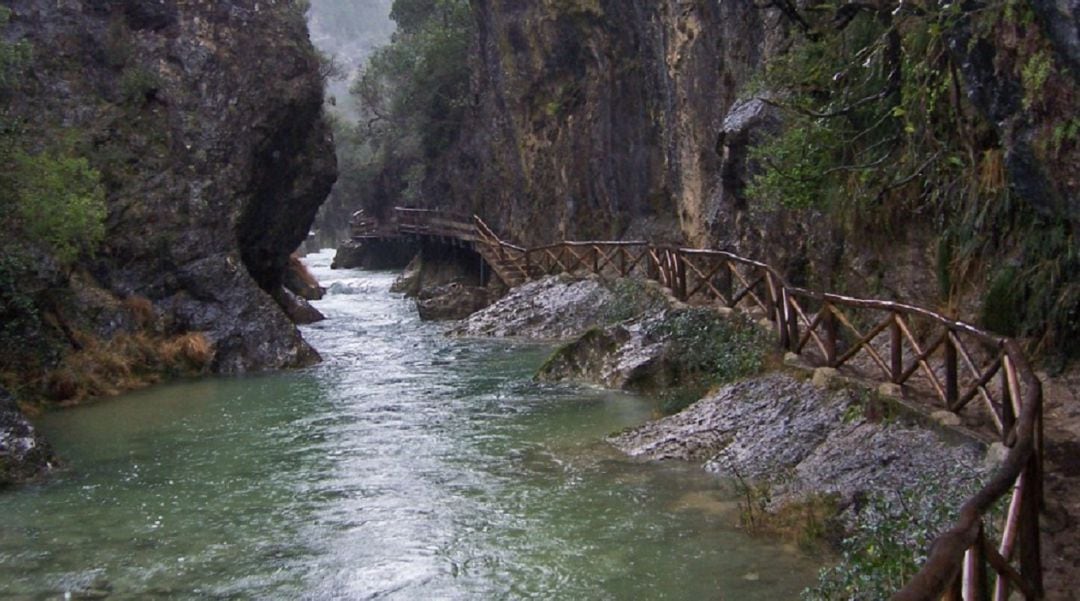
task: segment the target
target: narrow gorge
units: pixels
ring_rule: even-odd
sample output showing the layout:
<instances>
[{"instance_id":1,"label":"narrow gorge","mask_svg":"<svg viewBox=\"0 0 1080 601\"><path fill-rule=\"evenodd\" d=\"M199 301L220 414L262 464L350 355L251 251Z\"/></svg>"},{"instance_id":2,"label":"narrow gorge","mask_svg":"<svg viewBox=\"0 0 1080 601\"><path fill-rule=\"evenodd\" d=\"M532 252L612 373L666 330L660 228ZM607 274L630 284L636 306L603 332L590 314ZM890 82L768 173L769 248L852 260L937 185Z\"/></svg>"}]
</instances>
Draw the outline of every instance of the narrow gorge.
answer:
<instances>
[{"instance_id":1,"label":"narrow gorge","mask_svg":"<svg viewBox=\"0 0 1080 601\"><path fill-rule=\"evenodd\" d=\"M1077 0L994 0L958 3L677 0L4 0L0 8L0 427L0 596L19 598L396 598L1076 599L1080 462L1080 243L1080 5Z\"/></svg>"}]
</instances>

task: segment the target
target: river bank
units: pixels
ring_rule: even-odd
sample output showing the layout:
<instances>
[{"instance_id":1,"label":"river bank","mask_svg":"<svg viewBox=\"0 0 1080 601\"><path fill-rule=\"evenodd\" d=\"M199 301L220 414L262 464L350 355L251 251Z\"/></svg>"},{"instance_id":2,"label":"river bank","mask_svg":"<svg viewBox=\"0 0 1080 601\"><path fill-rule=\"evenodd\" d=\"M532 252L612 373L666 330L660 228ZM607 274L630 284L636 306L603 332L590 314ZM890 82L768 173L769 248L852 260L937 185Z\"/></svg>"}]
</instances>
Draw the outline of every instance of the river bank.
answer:
<instances>
[{"instance_id":1,"label":"river bank","mask_svg":"<svg viewBox=\"0 0 1080 601\"><path fill-rule=\"evenodd\" d=\"M736 312L695 308L679 303L653 284L561 276L533 281L450 329L452 335L561 339L564 344L543 366L536 377L548 381L578 381L619 389L688 398L670 407L672 414L610 437L608 442L627 455L646 461L684 461L745 488L744 521L802 540L817 537L838 550L843 539L855 536L872 508L903 502L903 490L923 490L923 513L955 510L1000 461L999 449L988 449L984 443L902 410L871 388L784 366L763 326ZM897 536L913 540L919 533L912 531ZM949 524L943 513L935 529ZM791 513L801 516L791 524Z\"/></svg>"},{"instance_id":2,"label":"river bank","mask_svg":"<svg viewBox=\"0 0 1080 601\"><path fill-rule=\"evenodd\" d=\"M328 293L314 304L328 319L303 327L303 334L325 360L306 369L242 377L213 377L152 387L111 400L44 415L38 423L69 464L53 478L0 495L5 520L0 532L0 597L49 598L95 595L102 598L169 597L465 599L508 598L594 599L668 598L792 599L813 579L821 561L790 544L753 538L733 526L739 509L734 491L707 473L683 464L646 464L626 457L604 442L605 435L644 423L655 408L650 398L591 387L535 381L531 377L551 349L547 344L444 337L445 325L420 321L411 302L388 292L392 274L328 269L328 255L308 257Z\"/></svg>"}]
</instances>

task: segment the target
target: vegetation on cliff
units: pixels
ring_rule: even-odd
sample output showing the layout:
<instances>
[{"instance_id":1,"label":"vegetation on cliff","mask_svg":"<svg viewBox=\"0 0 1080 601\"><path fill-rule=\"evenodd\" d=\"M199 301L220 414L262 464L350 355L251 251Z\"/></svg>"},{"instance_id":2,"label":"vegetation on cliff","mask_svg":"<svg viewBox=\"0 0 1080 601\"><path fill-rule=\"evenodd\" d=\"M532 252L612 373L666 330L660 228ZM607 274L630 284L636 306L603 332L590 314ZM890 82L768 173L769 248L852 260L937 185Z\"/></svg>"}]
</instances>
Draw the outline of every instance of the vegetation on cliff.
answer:
<instances>
[{"instance_id":1,"label":"vegetation on cliff","mask_svg":"<svg viewBox=\"0 0 1080 601\"><path fill-rule=\"evenodd\" d=\"M784 112L786 129L752 151L760 169L748 193L787 211L822 211L846 229L887 237L916 223L933 229L940 238L936 254L940 295L955 311L972 289L981 291L983 324L1002 334L1033 337L1042 351L1073 356L1080 350L1080 261L1075 224L1065 197L1076 192L1076 179L1064 177L1047 186L1053 173L1080 158L1080 122L1075 115L1076 85L1053 51L1030 4L1003 0L973 11L962 4L883 6L852 4L826 10L800 10L782 2L797 32L791 50L771 61L759 85ZM977 78L993 74L999 83L991 85ZM973 65L985 64L986 72L975 72Z\"/></svg>"},{"instance_id":2,"label":"vegetation on cliff","mask_svg":"<svg viewBox=\"0 0 1080 601\"><path fill-rule=\"evenodd\" d=\"M41 329L40 315L28 280L32 280L42 261L54 261L59 269L69 268L79 255L91 253L104 236L105 200L100 174L64 140L58 141L29 135L10 111L10 99L19 91L25 68L33 58L30 46L24 42L0 42L0 224L6 233L0 241L0 343L6 349L20 348L30 340L26 338ZM12 11L0 6L0 31L7 25Z\"/></svg>"},{"instance_id":3,"label":"vegetation on cliff","mask_svg":"<svg viewBox=\"0 0 1080 601\"><path fill-rule=\"evenodd\" d=\"M468 100L469 78L468 53L475 23L466 0L395 0L390 15L399 26L390 43L374 52L352 90L360 115L358 123L337 123L337 140L342 161L342 179L338 185L338 194L354 202L363 197L365 206L387 208L396 203L417 202L422 194L421 186L430 165L458 137Z\"/></svg>"}]
</instances>

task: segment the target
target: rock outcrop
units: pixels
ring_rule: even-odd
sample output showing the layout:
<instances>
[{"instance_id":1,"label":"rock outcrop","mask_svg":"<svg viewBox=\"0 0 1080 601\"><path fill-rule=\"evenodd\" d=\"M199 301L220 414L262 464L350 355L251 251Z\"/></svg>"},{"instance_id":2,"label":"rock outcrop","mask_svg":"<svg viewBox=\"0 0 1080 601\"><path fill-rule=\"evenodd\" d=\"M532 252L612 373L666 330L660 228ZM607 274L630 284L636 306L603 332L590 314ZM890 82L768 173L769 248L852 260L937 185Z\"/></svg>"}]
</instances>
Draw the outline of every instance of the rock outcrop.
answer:
<instances>
[{"instance_id":1,"label":"rock outcrop","mask_svg":"<svg viewBox=\"0 0 1080 601\"><path fill-rule=\"evenodd\" d=\"M605 308L615 297L598 278L575 279L568 276L553 276L533 281L513 289L496 303L473 315L450 330L451 335L478 337L504 337L552 340L562 340L579 337L595 325L606 321Z\"/></svg>"},{"instance_id":2,"label":"rock outcrop","mask_svg":"<svg viewBox=\"0 0 1080 601\"><path fill-rule=\"evenodd\" d=\"M612 444L632 456L655 460L681 460L695 462L720 475L770 483L770 503L775 507L813 495L835 495L841 508L852 508L862 498L874 493L893 492L932 476L943 489L954 488L983 474L984 449L978 443L951 441L932 430L895 420L867 419L867 403L853 389L824 390L781 372L722 387L679 413L611 437Z\"/></svg>"},{"instance_id":3,"label":"rock outcrop","mask_svg":"<svg viewBox=\"0 0 1080 601\"><path fill-rule=\"evenodd\" d=\"M54 460L49 445L36 431L19 409L14 398L0 386L0 489L12 484L27 481L46 473L52 468Z\"/></svg>"},{"instance_id":4,"label":"rock outcrop","mask_svg":"<svg viewBox=\"0 0 1080 601\"><path fill-rule=\"evenodd\" d=\"M489 305L491 301L489 290L483 287L463 285L459 283L451 283L446 285L422 290L417 297L417 309L421 319L432 321L447 321L464 319Z\"/></svg>"},{"instance_id":5,"label":"rock outcrop","mask_svg":"<svg viewBox=\"0 0 1080 601\"><path fill-rule=\"evenodd\" d=\"M741 87L752 76L783 29L774 11L743 2L684 2L651 0L539 3L493 0L473 4L478 30L473 71L476 97L461 138L428 184L430 198L453 198L460 209L479 213L519 243L545 243L557 236L581 239L603 239L642 234L703 243L708 239L722 159L715 149L721 122Z\"/></svg>"},{"instance_id":6,"label":"rock outcrop","mask_svg":"<svg viewBox=\"0 0 1080 601\"><path fill-rule=\"evenodd\" d=\"M294 2L245 0L231 2L112 0L12 0L12 20L3 35L30 45L33 55L11 107L26 131L47 147L63 139L81 152L102 175L108 203L105 244L77 270L86 276L66 286L99 289L101 298L148 298L171 332L203 332L216 349L214 371L226 373L301 365L317 358L275 299L280 297L290 253L304 240L316 212L334 180L336 171L331 135L322 118L322 87L317 56L309 42L302 12ZM40 310L57 316L67 330L83 330L113 309L107 304L72 306L62 293L38 299ZM90 327L90 334L107 338L112 332Z\"/></svg>"}]
</instances>

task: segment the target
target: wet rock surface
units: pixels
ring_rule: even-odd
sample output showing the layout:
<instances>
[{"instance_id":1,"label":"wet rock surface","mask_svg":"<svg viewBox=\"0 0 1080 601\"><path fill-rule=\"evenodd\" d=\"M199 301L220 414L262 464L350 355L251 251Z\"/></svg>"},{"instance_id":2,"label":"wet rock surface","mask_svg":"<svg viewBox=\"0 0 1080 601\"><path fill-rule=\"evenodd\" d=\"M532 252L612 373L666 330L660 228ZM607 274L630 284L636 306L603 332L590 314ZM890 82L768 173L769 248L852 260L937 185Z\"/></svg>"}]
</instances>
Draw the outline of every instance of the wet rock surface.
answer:
<instances>
[{"instance_id":1,"label":"wet rock surface","mask_svg":"<svg viewBox=\"0 0 1080 601\"><path fill-rule=\"evenodd\" d=\"M420 317L425 320L438 321L458 320L465 318L482 309L490 304L490 292L485 288L452 283L444 286L424 290L418 295L417 306Z\"/></svg>"},{"instance_id":2,"label":"wet rock surface","mask_svg":"<svg viewBox=\"0 0 1080 601\"><path fill-rule=\"evenodd\" d=\"M92 286L120 299L138 296L151 301L171 333L202 331L217 349L214 370L228 373L302 365L314 355L274 296L283 284L290 253L307 237L309 227L336 176L332 139L322 116L322 84L317 56L309 42L303 15L292 3L163 1L65 2L14 0L6 37L26 41L34 54L10 109L28 133L48 140L50 132L65 131L103 177L108 208L106 240L87 267L94 277L68 286ZM71 306L59 311L73 329L82 328L94 309ZM90 330L92 334L106 338L110 332Z\"/></svg>"},{"instance_id":3,"label":"wet rock surface","mask_svg":"<svg viewBox=\"0 0 1080 601\"><path fill-rule=\"evenodd\" d=\"M669 356L669 341L654 334L654 327L665 318L666 312L661 311L647 316L643 319L601 328L593 328L577 339L559 349L539 371L536 377L546 381L576 380L617 389L654 391L679 384L683 376L681 366Z\"/></svg>"},{"instance_id":4,"label":"wet rock surface","mask_svg":"<svg viewBox=\"0 0 1080 601\"><path fill-rule=\"evenodd\" d=\"M652 460L681 460L694 462L719 475L740 477L772 483L771 503L774 507L815 494L836 494L840 507L850 507L869 493L904 489L932 474L946 484L966 482L980 474L984 451L977 443L951 444L934 431L899 421L869 421L861 414L859 395L851 389L823 390L807 381L781 372L724 386L677 414L612 437L609 442L631 456Z\"/></svg>"},{"instance_id":5,"label":"wet rock surface","mask_svg":"<svg viewBox=\"0 0 1080 601\"><path fill-rule=\"evenodd\" d=\"M298 256L294 254L289 258L289 265L285 273L283 285L288 290L307 301L318 300L322 299L326 291L303 264Z\"/></svg>"},{"instance_id":6,"label":"wet rock surface","mask_svg":"<svg viewBox=\"0 0 1080 601\"><path fill-rule=\"evenodd\" d=\"M605 305L615 298L598 278L577 279L567 276L551 276L524 284L513 289L499 301L465 320L450 330L450 335L482 337L512 337L542 339L567 339L579 336L605 319Z\"/></svg>"},{"instance_id":7,"label":"wet rock surface","mask_svg":"<svg viewBox=\"0 0 1080 601\"><path fill-rule=\"evenodd\" d=\"M20 411L14 398L4 389L0 387L0 489L7 486L31 480L48 472L52 467L54 459L49 445L37 432L33 426Z\"/></svg>"},{"instance_id":8,"label":"wet rock surface","mask_svg":"<svg viewBox=\"0 0 1080 601\"><path fill-rule=\"evenodd\" d=\"M333 269L347 269L358 268L375 270L392 269L400 269L408 265L416 253L416 244L406 240L384 239L372 239L370 240L347 240L338 246L332 265Z\"/></svg>"}]
</instances>

